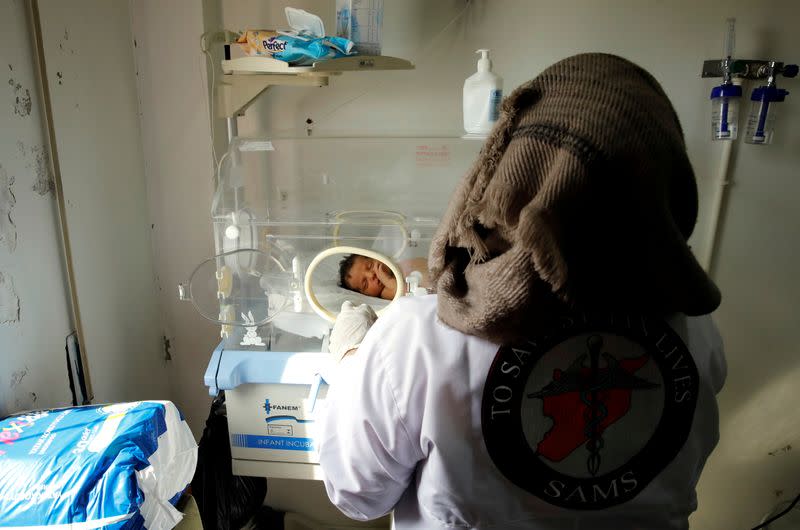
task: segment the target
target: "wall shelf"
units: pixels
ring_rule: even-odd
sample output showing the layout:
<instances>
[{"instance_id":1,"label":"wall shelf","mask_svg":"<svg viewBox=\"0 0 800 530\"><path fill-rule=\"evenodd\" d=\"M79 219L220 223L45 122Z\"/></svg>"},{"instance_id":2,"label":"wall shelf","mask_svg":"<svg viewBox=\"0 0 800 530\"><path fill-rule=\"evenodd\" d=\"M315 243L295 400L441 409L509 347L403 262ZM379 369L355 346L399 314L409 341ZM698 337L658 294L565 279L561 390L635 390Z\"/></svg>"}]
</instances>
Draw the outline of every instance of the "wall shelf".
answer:
<instances>
[{"instance_id":1,"label":"wall shelf","mask_svg":"<svg viewBox=\"0 0 800 530\"><path fill-rule=\"evenodd\" d=\"M249 105L265 90L271 86L327 86L330 77L340 75L344 72L390 70L410 70L415 68L411 61L389 56L351 56L317 62L309 66L292 66L287 63L266 57L244 57L222 61L221 67L224 74L218 86L218 106L221 117L230 118L243 115Z\"/></svg>"},{"instance_id":2,"label":"wall shelf","mask_svg":"<svg viewBox=\"0 0 800 530\"><path fill-rule=\"evenodd\" d=\"M363 56L355 55L316 62L309 66L292 66L285 62L267 57L244 57L221 61L223 74L316 74L320 73L327 75L349 71L400 70L407 70L414 69L413 63L404 59L388 56Z\"/></svg>"}]
</instances>

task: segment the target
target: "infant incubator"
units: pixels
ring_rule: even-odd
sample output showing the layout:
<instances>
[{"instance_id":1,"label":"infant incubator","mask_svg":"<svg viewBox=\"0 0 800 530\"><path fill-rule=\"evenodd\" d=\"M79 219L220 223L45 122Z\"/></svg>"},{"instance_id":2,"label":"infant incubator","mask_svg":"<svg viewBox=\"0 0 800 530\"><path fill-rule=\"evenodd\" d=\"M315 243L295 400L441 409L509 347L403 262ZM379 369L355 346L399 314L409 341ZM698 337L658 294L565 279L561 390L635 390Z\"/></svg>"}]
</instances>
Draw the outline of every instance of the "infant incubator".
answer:
<instances>
[{"instance_id":1,"label":"infant incubator","mask_svg":"<svg viewBox=\"0 0 800 530\"><path fill-rule=\"evenodd\" d=\"M211 395L226 391L234 473L293 478L319 478L314 437L314 411L327 390L325 376L333 361L328 351L328 338L332 324L343 302L368 303L379 313L392 301L368 296L340 286L339 263L351 253L383 260L397 279L396 297L425 293L418 280L428 271L407 269L404 263L424 263L433 234L455 187L476 157L481 143L453 137L383 137L363 138L341 137L278 136L267 139L234 138L221 160L211 212L216 255L198 266L180 290L181 299L190 301L204 317L220 324L221 342L213 353L204 379Z\"/></svg>"}]
</instances>

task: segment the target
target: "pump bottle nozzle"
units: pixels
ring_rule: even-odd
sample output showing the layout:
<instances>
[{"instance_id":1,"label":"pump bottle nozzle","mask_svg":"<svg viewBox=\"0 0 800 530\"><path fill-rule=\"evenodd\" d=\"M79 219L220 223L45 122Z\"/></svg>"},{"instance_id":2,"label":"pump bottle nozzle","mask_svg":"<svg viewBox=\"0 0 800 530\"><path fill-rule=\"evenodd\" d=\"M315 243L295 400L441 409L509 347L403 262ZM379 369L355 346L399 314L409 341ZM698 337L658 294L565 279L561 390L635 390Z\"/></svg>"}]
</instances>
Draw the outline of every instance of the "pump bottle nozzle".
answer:
<instances>
[{"instance_id":1,"label":"pump bottle nozzle","mask_svg":"<svg viewBox=\"0 0 800 530\"><path fill-rule=\"evenodd\" d=\"M479 72L487 72L491 70L492 63L489 57L489 49L479 49L474 53L481 54L481 56L477 63Z\"/></svg>"}]
</instances>

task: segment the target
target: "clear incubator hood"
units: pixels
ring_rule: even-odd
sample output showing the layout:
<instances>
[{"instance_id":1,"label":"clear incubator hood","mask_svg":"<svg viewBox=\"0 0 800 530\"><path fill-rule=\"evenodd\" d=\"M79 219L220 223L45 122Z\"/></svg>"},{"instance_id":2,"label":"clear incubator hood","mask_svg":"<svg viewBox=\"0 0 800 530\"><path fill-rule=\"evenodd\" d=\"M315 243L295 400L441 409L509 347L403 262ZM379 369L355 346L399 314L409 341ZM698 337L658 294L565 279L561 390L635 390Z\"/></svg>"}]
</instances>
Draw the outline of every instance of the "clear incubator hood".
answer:
<instances>
[{"instance_id":1,"label":"clear incubator hood","mask_svg":"<svg viewBox=\"0 0 800 530\"><path fill-rule=\"evenodd\" d=\"M278 136L266 139L235 138L220 161L211 213L216 255L198 265L187 283L180 285L180 298L191 301L203 317L220 324L225 347L269 351L327 351L327 333L343 301L370 304L380 313L392 300L369 296L342 286L339 263L350 254L382 260L398 281L396 297L424 292L425 265L431 239L454 189L477 156L482 143L454 137L336 137Z\"/></svg>"}]
</instances>

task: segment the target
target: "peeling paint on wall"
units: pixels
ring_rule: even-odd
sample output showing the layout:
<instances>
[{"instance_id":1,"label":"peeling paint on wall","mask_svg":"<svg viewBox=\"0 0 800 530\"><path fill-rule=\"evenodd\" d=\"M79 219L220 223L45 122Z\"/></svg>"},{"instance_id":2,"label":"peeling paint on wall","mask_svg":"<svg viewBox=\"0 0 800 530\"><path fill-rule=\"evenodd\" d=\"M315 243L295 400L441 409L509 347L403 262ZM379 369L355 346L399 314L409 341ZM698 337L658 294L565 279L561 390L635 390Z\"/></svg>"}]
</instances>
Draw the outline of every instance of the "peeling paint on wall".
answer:
<instances>
[{"instance_id":1,"label":"peeling paint on wall","mask_svg":"<svg viewBox=\"0 0 800 530\"><path fill-rule=\"evenodd\" d=\"M34 183L31 189L41 196L54 192L55 188L53 176L51 170L49 150L44 145L27 148L22 141L17 141L17 147L19 152L26 161L26 167L34 172Z\"/></svg>"},{"instance_id":2,"label":"peeling paint on wall","mask_svg":"<svg viewBox=\"0 0 800 530\"><path fill-rule=\"evenodd\" d=\"M27 365L24 368L24 369L13 372L11 377L10 384L10 388L13 389L17 387L28 373L29 369Z\"/></svg>"},{"instance_id":3,"label":"peeling paint on wall","mask_svg":"<svg viewBox=\"0 0 800 530\"><path fill-rule=\"evenodd\" d=\"M36 402L38 398L35 392L23 391L18 391L14 401L14 411L18 413L20 412L32 410L36 408ZM0 417L2 417L1 413Z\"/></svg>"},{"instance_id":4,"label":"peeling paint on wall","mask_svg":"<svg viewBox=\"0 0 800 530\"><path fill-rule=\"evenodd\" d=\"M14 99L14 114L19 116L26 117L30 115L32 108L32 101L29 89L24 89L21 84L17 82L11 77L7 83L12 87Z\"/></svg>"},{"instance_id":5,"label":"peeling paint on wall","mask_svg":"<svg viewBox=\"0 0 800 530\"><path fill-rule=\"evenodd\" d=\"M14 290L11 278L0 272L0 324L9 324L19 322L20 309L19 300Z\"/></svg>"},{"instance_id":6,"label":"peeling paint on wall","mask_svg":"<svg viewBox=\"0 0 800 530\"><path fill-rule=\"evenodd\" d=\"M14 182L14 177L9 177L5 169L0 164L0 243L4 243L9 252L13 252L16 248L17 238L17 234L16 227L11 214L13 208L16 203L16 199L12 189Z\"/></svg>"},{"instance_id":7,"label":"peeling paint on wall","mask_svg":"<svg viewBox=\"0 0 800 530\"><path fill-rule=\"evenodd\" d=\"M773 451L768 452L769 457L770 456L776 456L780 454L784 454L789 453L792 449L792 445L790 444Z\"/></svg>"},{"instance_id":8,"label":"peeling paint on wall","mask_svg":"<svg viewBox=\"0 0 800 530\"><path fill-rule=\"evenodd\" d=\"M168 361L172 360L171 351L171 343L169 339L168 339L166 335L162 336L164 351L164 360Z\"/></svg>"},{"instance_id":9,"label":"peeling paint on wall","mask_svg":"<svg viewBox=\"0 0 800 530\"><path fill-rule=\"evenodd\" d=\"M68 47L69 35L68 29L65 28L63 37L58 47L61 52L65 53L69 52L70 55L74 55L76 51L72 48ZM61 84L60 80L58 84Z\"/></svg>"},{"instance_id":10,"label":"peeling paint on wall","mask_svg":"<svg viewBox=\"0 0 800 530\"><path fill-rule=\"evenodd\" d=\"M44 146L37 146L32 148L33 162L33 168L35 172L35 181L33 187L33 191L42 196L53 193L55 188L53 176L51 171L49 150Z\"/></svg>"}]
</instances>

